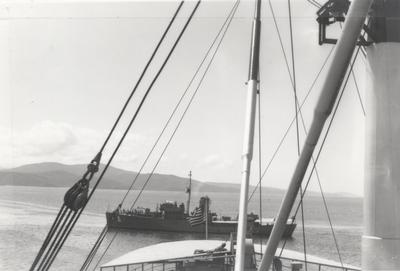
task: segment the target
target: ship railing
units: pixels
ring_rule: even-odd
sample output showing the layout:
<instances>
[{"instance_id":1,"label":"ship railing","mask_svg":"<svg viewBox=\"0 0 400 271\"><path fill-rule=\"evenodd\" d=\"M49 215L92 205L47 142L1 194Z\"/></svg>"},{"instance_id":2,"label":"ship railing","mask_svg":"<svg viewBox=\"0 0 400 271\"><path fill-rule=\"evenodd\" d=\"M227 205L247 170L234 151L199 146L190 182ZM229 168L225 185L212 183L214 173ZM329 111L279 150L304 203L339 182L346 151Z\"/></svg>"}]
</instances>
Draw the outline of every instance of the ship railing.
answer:
<instances>
[{"instance_id":1,"label":"ship railing","mask_svg":"<svg viewBox=\"0 0 400 271\"><path fill-rule=\"evenodd\" d=\"M179 259L166 261L162 262L146 263L132 264L128 265L124 265L105 267L101 267L100 271L178 271L187 269L191 264L197 264L201 262L212 264L216 261L218 261L218 264L221 264L225 266L224 270L228 271L233 270L234 262L233 257L235 256L227 254L215 256L207 257L199 257Z\"/></svg>"},{"instance_id":2,"label":"ship railing","mask_svg":"<svg viewBox=\"0 0 400 271\"><path fill-rule=\"evenodd\" d=\"M305 271L303 270L312 271L361 271L361 268L354 267L346 265L342 266L329 264L327 263L315 262L307 260L307 262L303 261L305 260L294 259L286 257L276 257L275 264L271 267L270 271ZM261 262L262 257L262 253L255 253L255 258L257 265ZM307 264L307 270L305 265Z\"/></svg>"},{"instance_id":3,"label":"ship railing","mask_svg":"<svg viewBox=\"0 0 400 271\"><path fill-rule=\"evenodd\" d=\"M307 260L307 263L298 259L294 259L285 257L276 257L274 264L269 271L302 271L306 270L305 265L306 263L307 265L307 271L361 271L360 268L344 265L345 266L334 265L327 263L315 262ZM111 267L101 268L101 271L171 271L190 270L189 266L191 261L195 265L198 258L192 259L188 258L186 259L178 259L174 261L169 260L164 262L146 263L116 266ZM206 261L216 260L220 260L220 265L222 262L225 271L234 271L234 256L230 254L208 257L207 257ZM255 253L255 260L257 267L260 262L262 257L262 253Z\"/></svg>"},{"instance_id":4,"label":"ship railing","mask_svg":"<svg viewBox=\"0 0 400 271\"><path fill-rule=\"evenodd\" d=\"M162 262L164 263L145 263L139 264L125 265L102 268L100 269L103 271L154 271L172 271L179 270L179 268L178 263Z\"/></svg>"}]
</instances>

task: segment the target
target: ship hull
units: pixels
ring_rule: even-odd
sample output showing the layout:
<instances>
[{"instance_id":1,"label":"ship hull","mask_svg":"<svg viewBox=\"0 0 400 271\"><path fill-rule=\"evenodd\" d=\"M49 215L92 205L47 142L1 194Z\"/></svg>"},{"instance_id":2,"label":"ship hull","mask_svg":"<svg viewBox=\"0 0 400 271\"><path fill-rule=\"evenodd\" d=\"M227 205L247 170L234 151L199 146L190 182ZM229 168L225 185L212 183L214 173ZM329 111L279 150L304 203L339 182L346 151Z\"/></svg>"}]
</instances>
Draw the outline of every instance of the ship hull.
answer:
<instances>
[{"instance_id":1,"label":"ship hull","mask_svg":"<svg viewBox=\"0 0 400 271\"><path fill-rule=\"evenodd\" d=\"M205 226L204 224L193 226L185 219L165 219L161 217L141 216L120 214L113 212L106 212L107 224L109 228L114 228L147 231L183 232L190 233L205 233ZM229 234L237 231L237 223L234 221L222 221L220 222L212 222L208 224L208 232L212 234ZM272 223L261 225L258 223L248 222L249 233L253 235L268 237L270 235L273 225ZM287 223L283 237L286 238L290 238L293 232L296 227L296 223Z\"/></svg>"}]
</instances>

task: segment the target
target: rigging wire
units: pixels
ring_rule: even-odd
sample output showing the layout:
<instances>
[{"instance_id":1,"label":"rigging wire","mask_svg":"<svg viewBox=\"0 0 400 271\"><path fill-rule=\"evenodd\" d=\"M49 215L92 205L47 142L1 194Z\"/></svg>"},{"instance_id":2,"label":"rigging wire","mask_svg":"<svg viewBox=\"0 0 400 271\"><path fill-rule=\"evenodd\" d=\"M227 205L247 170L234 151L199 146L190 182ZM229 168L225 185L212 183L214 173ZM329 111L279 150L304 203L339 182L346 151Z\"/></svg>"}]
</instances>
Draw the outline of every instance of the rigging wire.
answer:
<instances>
[{"instance_id":1,"label":"rigging wire","mask_svg":"<svg viewBox=\"0 0 400 271\"><path fill-rule=\"evenodd\" d=\"M191 80L186 89L179 100L170 116L153 146L147 156L138 172L120 203L122 205L136 181L154 150L169 124L187 93L189 89L204 63L214 45L221 33L229 18L237 5L238 4L234 4L234 6L231 10L227 18L209 48L205 56L201 62ZM93 246L92 250L88 256L89 257L93 258L92 254L97 252L97 247L95 252ZM104 239L103 232L96 242L95 246L100 239ZM83 268L87 265L87 261L85 261ZM86 270L85 268L80 270Z\"/></svg>"},{"instance_id":2,"label":"rigging wire","mask_svg":"<svg viewBox=\"0 0 400 271\"><path fill-rule=\"evenodd\" d=\"M299 133L298 114L298 101L297 90L296 77L295 58L294 49L293 30L292 15L291 4L291 0L288 0L287 3L288 3L289 25L290 39L291 49L292 71L292 80L291 80L293 88L294 98L295 111L296 127L297 150L298 157L300 155L300 137ZM300 196L301 212L302 216L301 217L302 226L303 246L304 255L305 269L306 271L308 270L307 259L306 239L305 232L304 215L303 190L301 186L300 191L301 198Z\"/></svg>"},{"instance_id":3,"label":"rigging wire","mask_svg":"<svg viewBox=\"0 0 400 271\"><path fill-rule=\"evenodd\" d=\"M361 95L357 81L354 71L353 69L352 71L352 75L353 81L355 85L357 92L358 100L359 98L361 108L364 116L366 116L365 108L363 103ZM360 50L361 52L363 51L361 50ZM359 48L361 48L360 46Z\"/></svg>"},{"instance_id":4,"label":"rigging wire","mask_svg":"<svg viewBox=\"0 0 400 271\"><path fill-rule=\"evenodd\" d=\"M97 260L96 264L92 270L95 271L99 264L102 260L106 253L110 247L111 245L114 241L118 234L118 233L116 230L112 238L105 249L98 261ZM92 258L93 259L94 255Z\"/></svg>"},{"instance_id":5,"label":"rigging wire","mask_svg":"<svg viewBox=\"0 0 400 271\"><path fill-rule=\"evenodd\" d=\"M291 81L292 77L290 69L285 50L284 49L282 40L279 29L277 23L275 14L272 5L271 1L269 0L269 4L271 12L272 13L275 26L280 43L282 52L284 56L285 61L288 73ZM267 165L262 175L262 179L264 177L273 161L275 157L279 151L291 128L294 123L296 118L294 117L285 132ZM332 48L325 59L323 63L323 64L318 72L307 93L300 106L298 106L299 110L295 113L298 113L303 106L310 94L312 89L313 89L319 77L327 63L328 60L333 51L333 48ZM261 179L257 184L256 186L253 190L249 198L249 202L251 200L254 194L261 182Z\"/></svg>"},{"instance_id":6,"label":"rigging wire","mask_svg":"<svg viewBox=\"0 0 400 271\"><path fill-rule=\"evenodd\" d=\"M147 89L135 113L127 127L117 146L111 156L102 173L97 181L88 197L88 199L85 204L83 208L78 211L78 216L72 220L72 225L67 227L67 231L63 233L58 246L55 251L55 255L57 255L78 219L84 208L92 196L101 179L104 175L111 162L122 144L137 116L147 97L158 78L165 67L180 40L188 25L194 13L193 11L188 20L179 34L177 38L164 61L153 79ZM46 271L48 268L54 260L55 257L50 257L50 261L45 265ZM197 10L198 4L197 4L194 10Z\"/></svg>"},{"instance_id":7,"label":"rigging wire","mask_svg":"<svg viewBox=\"0 0 400 271\"><path fill-rule=\"evenodd\" d=\"M68 213L66 218L63 223L62 226L61 230L56 233L56 236L50 246L49 250L48 250L39 266L39 270L46 270L50 267L51 263L50 263L52 258L58 253L56 252L60 245L61 241L68 229L71 225L72 221L77 217L77 212L76 212L69 210L69 213ZM71 214L73 214L71 219L69 219Z\"/></svg>"},{"instance_id":8,"label":"rigging wire","mask_svg":"<svg viewBox=\"0 0 400 271\"><path fill-rule=\"evenodd\" d=\"M197 68L188 85L178 101L164 126L162 130L145 159L135 177L120 203L122 205L126 199L129 193L132 189L137 179L147 163L148 160L152 154L156 146L159 142L162 136L166 130L172 119L189 90L202 67L219 37L223 31L228 22L229 18L236 12L238 1L236 1L233 6L221 27L220 28L217 34L213 40L201 62L200 63Z\"/></svg>"},{"instance_id":9,"label":"rigging wire","mask_svg":"<svg viewBox=\"0 0 400 271\"><path fill-rule=\"evenodd\" d=\"M347 77L343 86L342 91L339 97L338 102L334 110L332 117L328 126L327 131L325 135L320 148L317 155L317 158L312 157L313 166L306 184L305 191L309 184L312 177L313 172L315 172L323 201L332 234L339 259L341 264L343 268L343 264L336 237L333 227L324 193L322 189L321 180L320 182L319 173L316 167L316 163L317 163L323 147L323 145L325 142L332 124L334 116L335 116L340 102L342 98L345 89L348 83L349 78L351 74L353 74L354 70L354 66L360 51L362 52L363 47L359 46L355 54L348 73ZM303 127L306 134L307 132L303 117L302 119ZM295 213L296 215L299 209L299 204L296 209ZM282 254L283 247L281 252ZM365 37L365 32L364 35Z\"/></svg>"},{"instance_id":10,"label":"rigging wire","mask_svg":"<svg viewBox=\"0 0 400 271\"><path fill-rule=\"evenodd\" d=\"M172 18L164 32L162 36L145 66L145 67L142 72L131 93L125 103L112 128L107 137L100 150L100 152L102 152L109 140L116 127L125 111L133 95L141 82L149 67L159 49L165 38L169 30L176 18L178 14L184 3L184 1L181 1L178 6Z\"/></svg>"},{"instance_id":11,"label":"rigging wire","mask_svg":"<svg viewBox=\"0 0 400 271\"><path fill-rule=\"evenodd\" d=\"M366 49L363 47L362 46L361 51L362 53L365 58L367 57Z\"/></svg>"},{"instance_id":12,"label":"rigging wire","mask_svg":"<svg viewBox=\"0 0 400 271\"><path fill-rule=\"evenodd\" d=\"M287 3L288 3L289 23L290 40L291 48L292 71L292 83L294 95L295 114L296 124L296 129L297 149L298 155L300 155L300 137L299 133L298 116L298 111L297 113L298 105L297 87L296 80L295 57L294 51L293 30L292 19L291 4L291 0L288 0Z\"/></svg>"},{"instance_id":13,"label":"rigging wire","mask_svg":"<svg viewBox=\"0 0 400 271\"><path fill-rule=\"evenodd\" d=\"M75 217L79 218L80 213L82 212L86 204L90 200L90 195L82 208L80 212L73 211L67 208L67 207L64 203L60 210L35 259L30 269L30 270L34 270L39 262L40 260L39 270L43 267L47 268L49 256L52 257L53 254L55 258L58 253L54 254L53 248L57 249L60 240L56 241L62 231L61 238L65 233L71 223L69 221L66 228L65 225L73 212L72 220L71 221L75 219ZM175 19L177 14L183 4L183 0L179 6L173 18L167 28L164 32L160 40L147 63L138 80L135 86L131 92L123 107L118 116L106 138L95 159L98 158L98 163L100 160L101 154L107 144L126 109L149 66L158 50L166 35L172 23ZM53 239L52 243L46 253L44 259L42 257L54 235L55 233L57 237ZM96 186L92 190L90 194L91 196L94 191ZM89 177L89 182L91 178L95 172ZM67 213L67 218L63 219L66 213ZM98 183L101 178L99 178L97 182ZM106 171L104 169L103 173ZM61 228L58 227L61 225Z\"/></svg>"},{"instance_id":14,"label":"rigging wire","mask_svg":"<svg viewBox=\"0 0 400 271\"><path fill-rule=\"evenodd\" d=\"M352 76L356 89L359 102L364 116L366 116L365 108L364 105L358 85L355 75L354 70L352 70ZM358 49L363 55L366 58L365 46L359 46ZM340 28L342 29L342 23L339 23ZM364 38L366 34L365 30L364 33L362 36ZM369 25L370 21L370 19L368 19L367 25Z\"/></svg>"},{"instance_id":15,"label":"rigging wire","mask_svg":"<svg viewBox=\"0 0 400 271\"><path fill-rule=\"evenodd\" d=\"M82 266L81 265L80 271L86 271L89 267L98 250L104 239L107 234L108 230L108 226L106 225L103 229L88 255L85 260L85 261Z\"/></svg>"},{"instance_id":16,"label":"rigging wire","mask_svg":"<svg viewBox=\"0 0 400 271\"><path fill-rule=\"evenodd\" d=\"M286 130L274 152L267 165L263 172L262 177L256 185L251 194L248 200L250 201L254 195L256 191L261 184L261 182L271 165L280 149L288 134L291 128L295 121L295 117L294 117ZM301 109L305 103L309 96L327 63L333 51L333 47L326 57L321 67L311 85L308 90L306 95L303 100L301 104L298 108ZM292 78L289 66L283 44L279 29L277 23L275 14L272 5L271 0L269 0L269 4L272 15L274 22L275 27L277 31L278 39L279 37L282 53L283 53L287 69L290 79Z\"/></svg>"},{"instance_id":17,"label":"rigging wire","mask_svg":"<svg viewBox=\"0 0 400 271\"><path fill-rule=\"evenodd\" d=\"M218 50L232 21L233 17L236 12L238 5L240 1L238 0L234 11L232 15L229 19L229 21L216 48L209 62L204 71L202 76L185 109L183 112L181 117L178 122L161 154L151 172L143 185L131 207L131 209L133 208L138 200L144 189L147 185L150 179L153 175L155 170L159 163L162 157L167 149L185 116L197 93L208 71L212 64Z\"/></svg>"},{"instance_id":18,"label":"rigging wire","mask_svg":"<svg viewBox=\"0 0 400 271\"><path fill-rule=\"evenodd\" d=\"M261 129L261 87L259 82L258 97L258 171L259 177L258 175L259 182L261 182L262 176L262 158ZM260 184L259 189L259 215L260 223L262 226L262 187ZM262 243L263 239L261 234L260 239L260 248L262 252Z\"/></svg>"},{"instance_id":19,"label":"rigging wire","mask_svg":"<svg viewBox=\"0 0 400 271\"><path fill-rule=\"evenodd\" d=\"M322 7L322 3L321 5L318 1L314 0L310 0L315 3L319 8Z\"/></svg>"},{"instance_id":20,"label":"rigging wire","mask_svg":"<svg viewBox=\"0 0 400 271\"><path fill-rule=\"evenodd\" d=\"M327 137L332 126L333 121L336 115L340 102L341 101L352 71L358 55L360 51L360 47L359 47L352 61L349 71L342 87L342 89L335 107L331 118L320 147L317 154L316 159L312 158L313 160L313 165L306 184L304 191L306 192L314 172L315 171L320 189L324 205L327 215L335 245L341 265L343 268L343 263L338 244L335 232L334 231L333 226L328 208L326 200L324 194L322 190L322 186L320 181L316 166L318 161L319 161L320 155L325 144ZM281 255L286 244L286 239L282 246L280 254ZM300 206L298 203L294 217L298 213Z\"/></svg>"},{"instance_id":21,"label":"rigging wire","mask_svg":"<svg viewBox=\"0 0 400 271\"><path fill-rule=\"evenodd\" d=\"M322 5L318 3L318 2L310 0L305 0L312 5L317 8L320 8L321 6Z\"/></svg>"},{"instance_id":22,"label":"rigging wire","mask_svg":"<svg viewBox=\"0 0 400 271\"><path fill-rule=\"evenodd\" d=\"M300 207L301 213L302 232L303 245L305 269L307 271L308 269L307 255L306 240L305 227L304 208L304 202L303 197L304 199L304 193L303 188L304 187L300 186L300 203L301 209ZM294 220L294 218L292 221L293 224Z\"/></svg>"},{"instance_id":23,"label":"rigging wire","mask_svg":"<svg viewBox=\"0 0 400 271\"><path fill-rule=\"evenodd\" d=\"M300 201L297 207L296 213L295 213L294 217L295 218L298 212L298 211L300 207L302 217L303 233L303 240L305 240L304 227L304 220L303 201L305 190L303 193L303 189L301 185L300 190ZM331 225L331 229L333 233L333 236L338 254L340 259L341 259L341 257L336 240L332 224L329 225ZM301 110L299 113L300 113L304 131L307 135L307 131L302 113ZM326 207L325 209L327 213L328 218L330 218L329 211L327 207L327 205L324 206ZM323 193L322 189L320 189L322 197L323 198L325 198L323 194ZM320 183L319 175L317 173L318 183ZM305 260L306 266L305 264L307 270L307 261ZM292 84L294 88L294 81L292 81ZM312 156L312 160L314 164L314 159ZM282 247L281 254L283 250L283 248ZM285 246L286 242L286 240L284 244ZM294 221L294 219L293 220L292 224ZM288 61L286 60L285 60L286 62ZM283 50L283 45L282 48Z\"/></svg>"},{"instance_id":24,"label":"rigging wire","mask_svg":"<svg viewBox=\"0 0 400 271\"><path fill-rule=\"evenodd\" d=\"M283 45L281 37L280 39L279 29L276 21L274 12L270 1L269 0L270 7L274 20L275 25L281 45L282 50L284 55L285 61L290 78L292 79L292 77L290 73L290 70L285 51ZM335 237L333 228L331 223L330 223L332 231L339 257L341 260L341 257L336 240L336 237ZM301 112L299 109L303 125L303 128L306 130L303 117L302 116ZM315 168L318 181L320 184L319 175L316 169ZM298 211L300 206L301 201L300 200L300 202L297 208L296 213L296 215ZM304 196L304 193L301 193L301 200ZM326 204L325 207L326 211L329 212L327 206ZM330 217L329 213L327 213L328 217L330 218ZM322 189L320 189L322 194L323 194L323 193ZM321 196L325 199L324 195ZM288 134L288 130L291 128L288 128L287 132ZM333 47L331 50L332 53L333 49ZM291 124L292 126L293 122L293 120ZM283 137L286 137L286 133L285 136ZM281 144L283 141L282 139ZM275 155L274 153L273 158ZM292 83L293 85L293 80ZM307 188L308 184L306 187ZM253 192L254 193L255 189Z\"/></svg>"},{"instance_id":25,"label":"rigging wire","mask_svg":"<svg viewBox=\"0 0 400 271\"><path fill-rule=\"evenodd\" d=\"M281 139L273 154L269 160L269 161L266 167L263 172L261 180L263 179L265 175L268 171L280 149L287 136L295 121L295 117L293 117L291 121ZM307 100L316 83L319 78L319 77L327 63L333 51L333 46L332 48L325 59L322 66L321 67L313 82L308 90L308 91L300 106L299 105L299 110L301 109ZM251 194L249 198L249 202L251 200L259 186L261 182L260 180L256 185Z\"/></svg>"},{"instance_id":26,"label":"rigging wire","mask_svg":"<svg viewBox=\"0 0 400 271\"><path fill-rule=\"evenodd\" d=\"M290 79L292 80L292 76L287 58L286 51L285 52L283 45L283 41L280 32L277 22L275 12L273 8L271 0L268 0L269 6L272 16L275 28L277 32L278 37L280 44L282 52L284 56L285 61L287 69L288 70L290 75ZM297 112L296 113L297 115Z\"/></svg>"},{"instance_id":27,"label":"rigging wire","mask_svg":"<svg viewBox=\"0 0 400 271\"><path fill-rule=\"evenodd\" d=\"M136 202L145 188L150 179L153 175L155 170L168 147L188 110L194 99L212 63L229 27L238 7L240 1L236 1L223 24L220 29L209 48L205 56L199 65L189 84L178 102L169 119L165 125L159 137L156 141L147 157L142 165L141 170L143 169L144 165L154 149L165 130L176 111L184 97L189 89L204 63L215 44L220 36L221 36L220 40L217 45L215 50L200 80L196 89L192 95L189 102L186 107L175 129L170 137L168 142L159 158L156 164L153 168L131 207L132 209ZM116 232L100 258L97 262L95 269L96 268L115 239L118 232ZM87 270L88 267L94 256L91 252L88 257L90 256L91 258L89 263L84 262L85 268L80 270ZM132 188L139 174L139 172L131 184L130 188ZM121 206L127 195L126 193L121 204ZM105 238L100 236L98 240L101 238L103 239ZM95 253L97 252L98 246Z\"/></svg>"},{"instance_id":28,"label":"rigging wire","mask_svg":"<svg viewBox=\"0 0 400 271\"><path fill-rule=\"evenodd\" d=\"M148 177L140 191L139 194L136 199L133 203L131 207L132 209L147 185L150 179L153 175L155 170L164 154L167 148L171 142L185 115L195 96L194 96L199 88L201 83L203 80L211 64L211 62L210 62L206 69L205 73L201 79L199 84L194 94L191 98L188 105L185 110L180 120L179 121L177 126L173 132L165 147L156 163ZM106 252L109 248L116 237L118 233L115 233L111 241L108 245L106 249L103 253L96 265L95 269L96 268L101 260L104 256ZM215 55L216 51L215 52L212 58L213 59ZM225 31L224 34L226 33Z\"/></svg>"},{"instance_id":29,"label":"rigging wire","mask_svg":"<svg viewBox=\"0 0 400 271\"><path fill-rule=\"evenodd\" d=\"M48 257L53 255L53 251L56 247L57 249L57 241L59 237L61 232L64 234L66 228L64 228L64 226L68 227L70 224L72 220L70 220L70 217L72 213L74 218L76 213L70 210L69 209L67 215L64 220L60 220L62 227L60 231L54 232L57 230L55 229L53 233L53 234L57 234L50 245L50 247L47 251L42 261L40 262L38 270L41 270L42 267L46 265L48 261ZM67 206L63 206L65 210L67 210Z\"/></svg>"},{"instance_id":30,"label":"rigging wire","mask_svg":"<svg viewBox=\"0 0 400 271\"><path fill-rule=\"evenodd\" d=\"M62 205L62 206L56 217L56 218L51 227L43 243L30 268L30 271L33 271L40 259L45 251L53 236L56 230L60 224L64 217L66 213L66 208L68 208L64 205Z\"/></svg>"}]
</instances>

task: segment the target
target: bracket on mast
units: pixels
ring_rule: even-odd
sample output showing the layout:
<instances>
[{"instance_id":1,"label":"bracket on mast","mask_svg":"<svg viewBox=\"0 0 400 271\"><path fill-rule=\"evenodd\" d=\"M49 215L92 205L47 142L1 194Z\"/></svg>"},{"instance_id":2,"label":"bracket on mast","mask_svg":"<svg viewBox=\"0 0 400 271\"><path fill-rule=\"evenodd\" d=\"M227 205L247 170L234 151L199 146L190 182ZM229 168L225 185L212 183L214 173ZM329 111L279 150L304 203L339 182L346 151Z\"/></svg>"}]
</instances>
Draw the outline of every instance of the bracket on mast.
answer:
<instances>
[{"instance_id":1,"label":"bracket on mast","mask_svg":"<svg viewBox=\"0 0 400 271\"><path fill-rule=\"evenodd\" d=\"M318 18L317 16L317 21L319 25L319 45L328 44L336 44L338 39L327 38L326 34L326 30L328 26L337 22L345 22L345 17L348 11L350 4L350 0L328 0L317 12ZM372 44L373 40L371 37L371 32L368 26L364 24L363 29L368 35L369 39L368 42L361 34L357 43L358 46L368 46Z\"/></svg>"}]
</instances>

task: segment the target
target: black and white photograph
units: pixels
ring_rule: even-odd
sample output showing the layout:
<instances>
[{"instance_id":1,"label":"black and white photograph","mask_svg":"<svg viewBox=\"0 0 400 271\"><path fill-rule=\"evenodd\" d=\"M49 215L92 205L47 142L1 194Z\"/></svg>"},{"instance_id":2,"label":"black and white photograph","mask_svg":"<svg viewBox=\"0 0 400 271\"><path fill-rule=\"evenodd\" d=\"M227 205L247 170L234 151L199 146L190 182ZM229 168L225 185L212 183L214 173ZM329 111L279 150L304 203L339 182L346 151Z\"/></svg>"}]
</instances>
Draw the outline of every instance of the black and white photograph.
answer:
<instances>
[{"instance_id":1,"label":"black and white photograph","mask_svg":"<svg viewBox=\"0 0 400 271\"><path fill-rule=\"evenodd\" d=\"M400 271L400 0L2 0L0 7L0 270L13 271L309 271Z\"/></svg>"}]
</instances>

